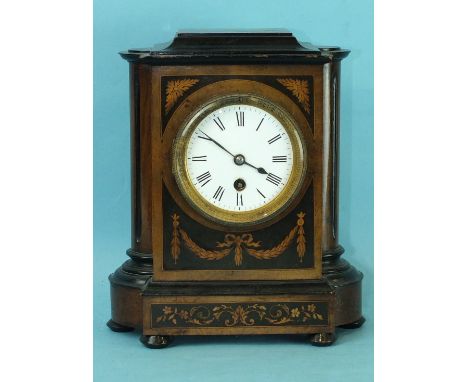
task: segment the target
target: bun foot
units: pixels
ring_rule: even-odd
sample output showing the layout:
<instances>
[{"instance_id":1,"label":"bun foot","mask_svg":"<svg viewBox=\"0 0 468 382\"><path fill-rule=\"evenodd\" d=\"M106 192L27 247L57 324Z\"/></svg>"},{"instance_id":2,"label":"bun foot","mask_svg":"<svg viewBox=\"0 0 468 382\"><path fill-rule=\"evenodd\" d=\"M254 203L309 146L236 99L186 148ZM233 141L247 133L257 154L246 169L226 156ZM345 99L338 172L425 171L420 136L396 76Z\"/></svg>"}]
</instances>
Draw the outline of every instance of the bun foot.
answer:
<instances>
[{"instance_id":1,"label":"bun foot","mask_svg":"<svg viewBox=\"0 0 468 382\"><path fill-rule=\"evenodd\" d=\"M329 346L334 343L336 338L335 337L334 333L319 333L311 335L310 340L311 344L315 346Z\"/></svg>"},{"instance_id":2,"label":"bun foot","mask_svg":"<svg viewBox=\"0 0 468 382\"><path fill-rule=\"evenodd\" d=\"M361 327L364 323L366 321L364 317L361 317L361 318L351 323L338 326L341 328L348 329L356 329Z\"/></svg>"},{"instance_id":3,"label":"bun foot","mask_svg":"<svg viewBox=\"0 0 468 382\"><path fill-rule=\"evenodd\" d=\"M129 332L134 330L134 328L126 326L119 324L111 319L107 323L107 325L112 331L117 332Z\"/></svg>"},{"instance_id":4,"label":"bun foot","mask_svg":"<svg viewBox=\"0 0 468 382\"><path fill-rule=\"evenodd\" d=\"M146 347L154 349L159 349L167 347L173 340L173 337L169 336L157 335L141 335L140 340Z\"/></svg>"}]
</instances>

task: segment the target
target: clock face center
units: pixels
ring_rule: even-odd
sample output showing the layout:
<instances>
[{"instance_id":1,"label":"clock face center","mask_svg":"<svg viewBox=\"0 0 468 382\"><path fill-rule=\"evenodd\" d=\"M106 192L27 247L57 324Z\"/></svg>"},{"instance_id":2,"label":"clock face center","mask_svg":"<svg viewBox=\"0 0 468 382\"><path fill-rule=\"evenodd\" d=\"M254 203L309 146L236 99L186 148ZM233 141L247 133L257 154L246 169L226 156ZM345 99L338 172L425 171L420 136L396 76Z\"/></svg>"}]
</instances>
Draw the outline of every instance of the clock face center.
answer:
<instances>
[{"instance_id":1,"label":"clock face center","mask_svg":"<svg viewBox=\"0 0 468 382\"><path fill-rule=\"evenodd\" d=\"M245 162L245 157L241 154L237 154L239 155L234 156L234 163L239 166L244 164Z\"/></svg>"}]
</instances>

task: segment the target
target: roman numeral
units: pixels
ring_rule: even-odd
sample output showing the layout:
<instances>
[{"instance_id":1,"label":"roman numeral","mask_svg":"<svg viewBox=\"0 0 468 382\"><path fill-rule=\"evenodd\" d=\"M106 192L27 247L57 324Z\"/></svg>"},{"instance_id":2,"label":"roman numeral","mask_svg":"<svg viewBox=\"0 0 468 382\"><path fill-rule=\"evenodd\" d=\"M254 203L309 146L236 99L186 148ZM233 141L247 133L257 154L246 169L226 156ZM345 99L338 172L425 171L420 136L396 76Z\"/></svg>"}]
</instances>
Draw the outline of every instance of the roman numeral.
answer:
<instances>
[{"instance_id":1,"label":"roman numeral","mask_svg":"<svg viewBox=\"0 0 468 382\"><path fill-rule=\"evenodd\" d=\"M258 131L264 119L263 117L256 129L256 131Z\"/></svg>"},{"instance_id":2,"label":"roman numeral","mask_svg":"<svg viewBox=\"0 0 468 382\"><path fill-rule=\"evenodd\" d=\"M258 189L256 189L260 195L264 198L266 198L264 194Z\"/></svg>"},{"instance_id":3,"label":"roman numeral","mask_svg":"<svg viewBox=\"0 0 468 382\"><path fill-rule=\"evenodd\" d=\"M187 159L190 159L195 162L207 161L207 156L205 155L201 156L194 156L190 158Z\"/></svg>"},{"instance_id":4,"label":"roman numeral","mask_svg":"<svg viewBox=\"0 0 468 382\"><path fill-rule=\"evenodd\" d=\"M214 118L213 120L216 124L221 130L222 131L226 130L225 129L225 128L222 122L218 116L215 120Z\"/></svg>"},{"instance_id":5,"label":"roman numeral","mask_svg":"<svg viewBox=\"0 0 468 382\"><path fill-rule=\"evenodd\" d=\"M211 175L209 171L206 172L197 177L196 178L199 183L205 182L200 186L202 187L208 183L210 180L211 182Z\"/></svg>"},{"instance_id":6,"label":"roman numeral","mask_svg":"<svg viewBox=\"0 0 468 382\"><path fill-rule=\"evenodd\" d=\"M272 162L285 162L287 161L287 157L285 156L272 156Z\"/></svg>"},{"instance_id":7,"label":"roman numeral","mask_svg":"<svg viewBox=\"0 0 468 382\"><path fill-rule=\"evenodd\" d=\"M271 173L270 172L267 176L266 180L277 186L279 185L282 179L282 178L279 177Z\"/></svg>"},{"instance_id":8,"label":"roman numeral","mask_svg":"<svg viewBox=\"0 0 468 382\"><path fill-rule=\"evenodd\" d=\"M269 140L268 141L269 144L271 144L275 142L281 138L281 135L279 134L275 136Z\"/></svg>"},{"instance_id":9,"label":"roman numeral","mask_svg":"<svg viewBox=\"0 0 468 382\"><path fill-rule=\"evenodd\" d=\"M244 126L244 112L242 111L238 111L240 112L236 112L237 122L238 126Z\"/></svg>"},{"instance_id":10,"label":"roman numeral","mask_svg":"<svg viewBox=\"0 0 468 382\"><path fill-rule=\"evenodd\" d=\"M225 190L222 186L219 186L214 195L213 196L214 199L220 201L221 201L222 198Z\"/></svg>"},{"instance_id":11,"label":"roman numeral","mask_svg":"<svg viewBox=\"0 0 468 382\"><path fill-rule=\"evenodd\" d=\"M243 198L242 194L237 193L237 206L243 206Z\"/></svg>"}]
</instances>

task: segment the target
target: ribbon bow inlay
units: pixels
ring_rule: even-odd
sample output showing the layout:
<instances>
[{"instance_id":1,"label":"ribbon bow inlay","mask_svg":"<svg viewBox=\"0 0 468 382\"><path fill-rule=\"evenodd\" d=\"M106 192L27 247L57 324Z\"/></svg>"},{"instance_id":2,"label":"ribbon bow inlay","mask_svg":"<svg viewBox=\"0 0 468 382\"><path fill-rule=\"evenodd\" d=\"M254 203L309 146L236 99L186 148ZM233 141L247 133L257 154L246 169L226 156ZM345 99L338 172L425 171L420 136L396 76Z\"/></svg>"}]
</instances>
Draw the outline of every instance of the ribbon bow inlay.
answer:
<instances>
[{"instance_id":1,"label":"ribbon bow inlay","mask_svg":"<svg viewBox=\"0 0 468 382\"><path fill-rule=\"evenodd\" d=\"M259 247L261 242L259 241L257 242L253 241L253 237L252 234L241 234L243 235L226 234L223 243L218 242L216 247L223 248L232 248L234 245L235 255L234 260L237 267L242 264L243 255L243 251L242 246L244 245L247 247Z\"/></svg>"}]
</instances>

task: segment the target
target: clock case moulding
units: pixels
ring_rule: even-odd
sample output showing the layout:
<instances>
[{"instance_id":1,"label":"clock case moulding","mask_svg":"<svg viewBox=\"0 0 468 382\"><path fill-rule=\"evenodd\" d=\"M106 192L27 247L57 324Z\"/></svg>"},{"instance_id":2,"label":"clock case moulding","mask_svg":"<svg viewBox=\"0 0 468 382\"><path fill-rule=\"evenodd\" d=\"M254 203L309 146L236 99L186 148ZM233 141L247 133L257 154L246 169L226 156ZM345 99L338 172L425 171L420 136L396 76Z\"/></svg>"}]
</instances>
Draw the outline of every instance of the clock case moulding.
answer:
<instances>
[{"instance_id":1,"label":"clock case moulding","mask_svg":"<svg viewBox=\"0 0 468 382\"><path fill-rule=\"evenodd\" d=\"M171 43L146 49L132 49L119 54L130 63L131 161L131 228L131 248L126 251L130 259L110 275L112 316L107 325L114 331L144 330L140 340L149 348L162 348L170 343L174 335L197 334L253 334L310 333L312 344L321 346L333 343L335 339L335 327L358 328L365 322L361 312L361 286L362 274L340 256L345 252L338 239L339 131L340 63L350 52L338 47L318 47L298 42L291 32L283 30L265 30L261 31L180 31ZM191 78L201 67L221 76L230 74L239 67L248 78L250 70L276 70L283 67L297 69L308 67L321 72L321 99L308 104L290 88L276 84L306 116L316 109L314 102L320 101L319 116L322 127L321 203L319 221L321 237L318 264L321 273L312 279L295 279L281 280L255 279L255 274L247 280L159 281L153 265L153 233L155 227L152 190L155 182L152 178L153 164L162 162L151 146L151 133L152 72L156 67L165 70L185 70L178 78ZM173 99L160 100L161 125L165 125L189 92ZM276 318L287 317L291 321L304 320L302 325L284 325ZM327 325L307 324L325 315L327 319ZM153 314L158 316L160 328L152 329ZM195 89L203 86L203 76L199 76L201 83L193 84ZM198 306L204 307L202 312L195 311Z\"/></svg>"}]
</instances>

